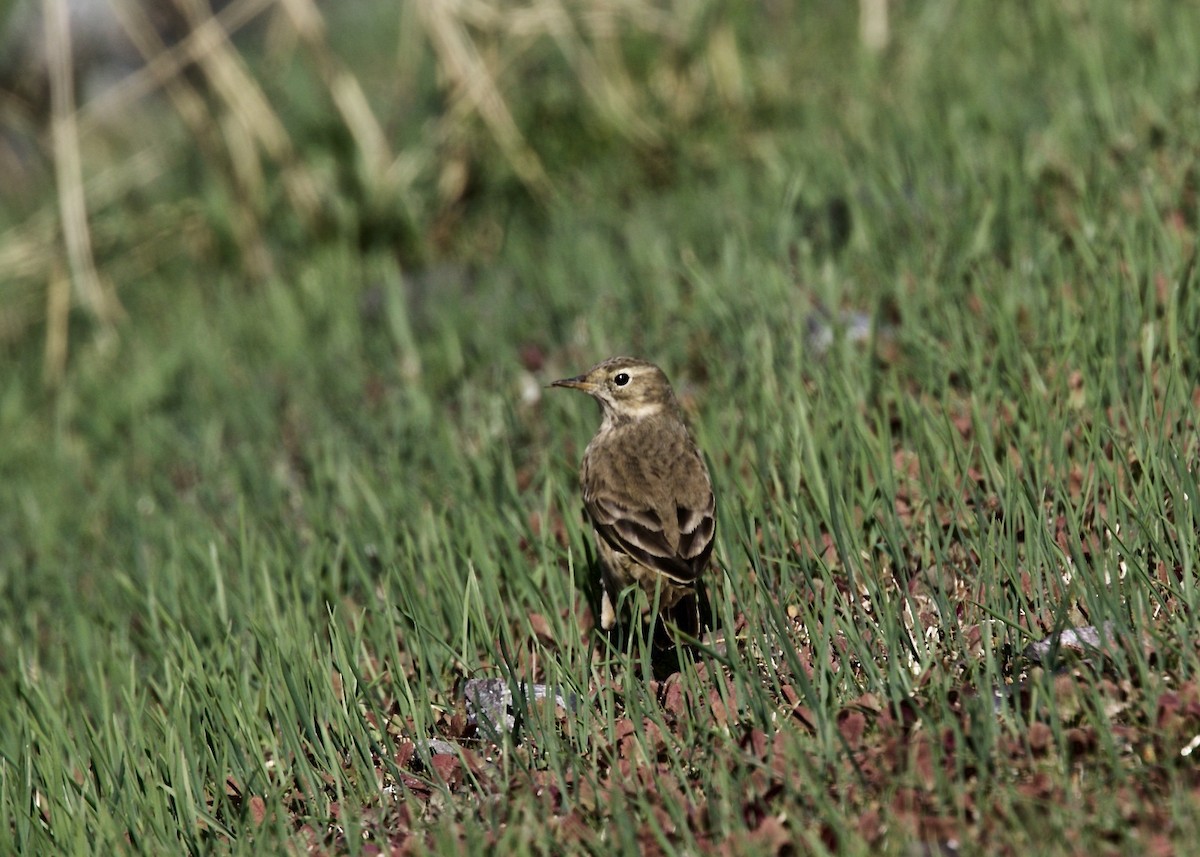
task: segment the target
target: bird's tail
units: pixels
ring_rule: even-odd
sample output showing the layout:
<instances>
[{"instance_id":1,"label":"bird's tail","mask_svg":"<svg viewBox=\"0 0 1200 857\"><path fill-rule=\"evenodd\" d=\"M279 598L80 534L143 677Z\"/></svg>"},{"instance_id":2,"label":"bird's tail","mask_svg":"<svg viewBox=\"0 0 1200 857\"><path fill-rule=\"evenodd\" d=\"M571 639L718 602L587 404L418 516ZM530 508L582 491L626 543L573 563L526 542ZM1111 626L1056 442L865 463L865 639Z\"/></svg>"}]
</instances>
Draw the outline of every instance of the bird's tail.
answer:
<instances>
[{"instance_id":1,"label":"bird's tail","mask_svg":"<svg viewBox=\"0 0 1200 857\"><path fill-rule=\"evenodd\" d=\"M655 645L659 648L673 647L689 638L699 640L701 636L712 624L712 609L706 590L702 582L697 581L693 590L680 598L670 607L663 610L660 615L661 621L656 623L655 636Z\"/></svg>"}]
</instances>

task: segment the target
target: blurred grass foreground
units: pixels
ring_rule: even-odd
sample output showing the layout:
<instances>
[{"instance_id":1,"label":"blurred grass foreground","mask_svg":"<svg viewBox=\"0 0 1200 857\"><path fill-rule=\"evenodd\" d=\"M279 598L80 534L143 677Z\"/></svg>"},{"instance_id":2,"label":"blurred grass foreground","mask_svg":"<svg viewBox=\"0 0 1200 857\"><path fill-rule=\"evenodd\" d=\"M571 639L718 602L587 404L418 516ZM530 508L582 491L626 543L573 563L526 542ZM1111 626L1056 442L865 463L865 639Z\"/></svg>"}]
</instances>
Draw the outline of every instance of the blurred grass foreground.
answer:
<instances>
[{"instance_id":1,"label":"blurred grass foreground","mask_svg":"<svg viewBox=\"0 0 1200 857\"><path fill-rule=\"evenodd\" d=\"M990 4L946 0L734 4L712 0L109 1L21 0L0 9L0 853L834 853L1187 854L1200 834L1197 474L1200 326L1195 260L1200 174L1200 5L1156 0ZM713 474L720 522L710 586L717 631L665 670L636 634L605 636L594 627L595 577L574 471L597 414L543 386L620 352L649 358L669 371Z\"/></svg>"}]
</instances>

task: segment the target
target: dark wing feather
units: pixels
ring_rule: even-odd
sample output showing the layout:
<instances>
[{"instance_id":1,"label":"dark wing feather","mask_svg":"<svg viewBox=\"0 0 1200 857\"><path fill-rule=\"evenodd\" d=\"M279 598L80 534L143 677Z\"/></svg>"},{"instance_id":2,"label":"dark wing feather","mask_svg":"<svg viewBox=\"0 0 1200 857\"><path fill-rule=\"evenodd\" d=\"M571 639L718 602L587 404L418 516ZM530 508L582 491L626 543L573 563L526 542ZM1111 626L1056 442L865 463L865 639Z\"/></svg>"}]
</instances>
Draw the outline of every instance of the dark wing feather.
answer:
<instances>
[{"instance_id":1,"label":"dark wing feather","mask_svg":"<svg viewBox=\"0 0 1200 857\"><path fill-rule=\"evenodd\" d=\"M603 475L592 468L584 480L584 503L597 533L612 547L645 566L684 584L692 583L703 573L711 553L715 528L715 503L705 465L699 455L686 446L674 450L673 466L683 470L672 478L663 478L668 474L650 473L632 465L623 469L626 475L637 474L642 499L635 498L629 490L605 480ZM673 484L683 488L678 498L667 487ZM691 498L691 502L680 502L683 497Z\"/></svg>"},{"instance_id":2,"label":"dark wing feather","mask_svg":"<svg viewBox=\"0 0 1200 857\"><path fill-rule=\"evenodd\" d=\"M654 515L653 510L624 507L615 498L585 496L585 505L597 534L616 550L631 557L640 564L683 583L691 582L697 575L689 563L670 547L662 527L656 524L649 526L644 523Z\"/></svg>"},{"instance_id":3,"label":"dark wing feather","mask_svg":"<svg viewBox=\"0 0 1200 857\"><path fill-rule=\"evenodd\" d=\"M715 531L715 500L710 491L705 507L698 509L692 509L682 506L677 506L677 514L680 537L678 555L692 561L694 565L698 566L697 575L702 571L707 562L713 546Z\"/></svg>"}]
</instances>

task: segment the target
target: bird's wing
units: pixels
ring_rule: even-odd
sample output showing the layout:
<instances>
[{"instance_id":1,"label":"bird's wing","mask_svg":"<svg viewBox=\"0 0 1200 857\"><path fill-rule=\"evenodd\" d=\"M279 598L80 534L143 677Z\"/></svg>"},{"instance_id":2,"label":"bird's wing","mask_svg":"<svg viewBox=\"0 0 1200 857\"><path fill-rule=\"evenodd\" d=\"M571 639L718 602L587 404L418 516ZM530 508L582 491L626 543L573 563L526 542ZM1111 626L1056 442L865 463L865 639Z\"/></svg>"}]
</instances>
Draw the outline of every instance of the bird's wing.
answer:
<instances>
[{"instance_id":1,"label":"bird's wing","mask_svg":"<svg viewBox=\"0 0 1200 857\"><path fill-rule=\"evenodd\" d=\"M639 503L626 492L604 485L598 485L584 495L585 506L598 534L615 549L627 554L641 564L684 584L693 582L703 572L712 549L714 530L714 500L710 490L699 509L672 502L664 505L661 510ZM675 520L667 524L664 515L673 515Z\"/></svg>"},{"instance_id":2,"label":"bird's wing","mask_svg":"<svg viewBox=\"0 0 1200 857\"><path fill-rule=\"evenodd\" d=\"M715 499L710 487L704 495L706 501L697 508L678 504L676 508L679 536L678 555L688 560L695 568L695 576L699 575L707 564L713 545L715 533Z\"/></svg>"}]
</instances>

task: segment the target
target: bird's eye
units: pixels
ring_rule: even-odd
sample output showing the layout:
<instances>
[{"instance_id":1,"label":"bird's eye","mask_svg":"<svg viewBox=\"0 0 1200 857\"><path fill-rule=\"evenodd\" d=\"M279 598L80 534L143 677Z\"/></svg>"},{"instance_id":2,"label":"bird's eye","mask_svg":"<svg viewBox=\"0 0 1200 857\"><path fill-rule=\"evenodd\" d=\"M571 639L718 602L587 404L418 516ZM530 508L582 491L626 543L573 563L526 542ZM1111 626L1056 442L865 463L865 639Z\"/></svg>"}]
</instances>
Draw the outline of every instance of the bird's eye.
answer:
<instances>
[{"instance_id":1,"label":"bird's eye","mask_svg":"<svg viewBox=\"0 0 1200 857\"><path fill-rule=\"evenodd\" d=\"M630 376L624 372L620 372L614 376L613 380L616 385L622 387L628 384L630 380Z\"/></svg>"}]
</instances>

